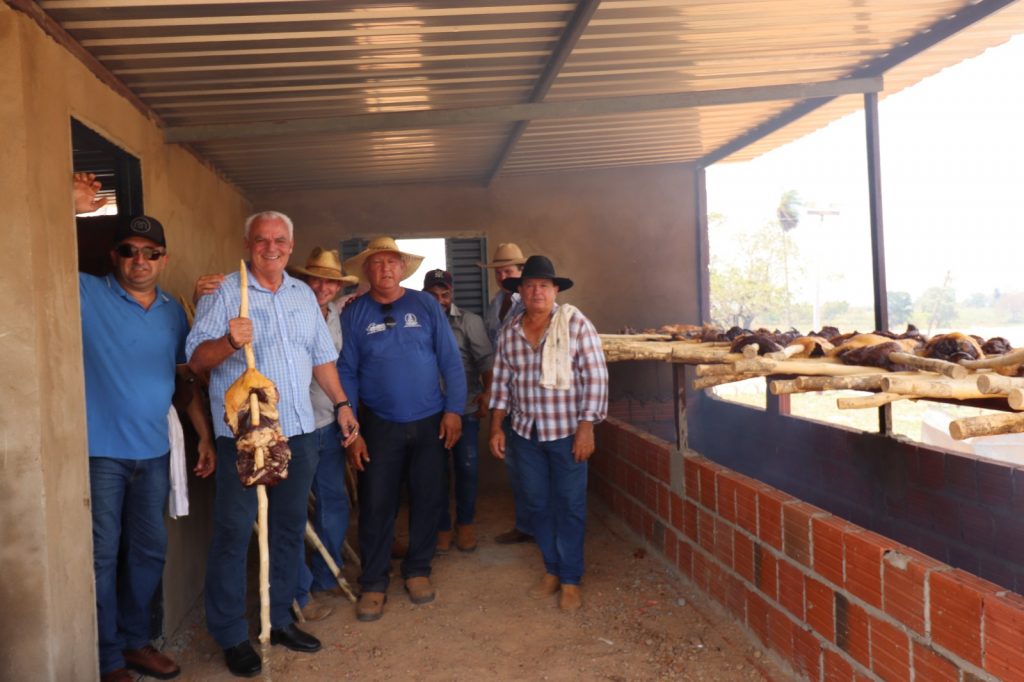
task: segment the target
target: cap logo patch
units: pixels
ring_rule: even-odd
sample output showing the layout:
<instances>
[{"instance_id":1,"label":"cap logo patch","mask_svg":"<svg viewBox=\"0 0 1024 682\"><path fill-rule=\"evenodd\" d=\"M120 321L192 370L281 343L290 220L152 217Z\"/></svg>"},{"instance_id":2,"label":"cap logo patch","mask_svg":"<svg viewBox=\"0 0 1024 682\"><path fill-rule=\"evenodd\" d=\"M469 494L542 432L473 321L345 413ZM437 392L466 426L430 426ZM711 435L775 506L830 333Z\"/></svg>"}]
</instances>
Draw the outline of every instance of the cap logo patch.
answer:
<instances>
[{"instance_id":1,"label":"cap logo patch","mask_svg":"<svg viewBox=\"0 0 1024 682\"><path fill-rule=\"evenodd\" d=\"M144 217L137 217L132 220L128 228L133 232L141 234L145 234L150 232L152 228L152 225L148 219Z\"/></svg>"}]
</instances>

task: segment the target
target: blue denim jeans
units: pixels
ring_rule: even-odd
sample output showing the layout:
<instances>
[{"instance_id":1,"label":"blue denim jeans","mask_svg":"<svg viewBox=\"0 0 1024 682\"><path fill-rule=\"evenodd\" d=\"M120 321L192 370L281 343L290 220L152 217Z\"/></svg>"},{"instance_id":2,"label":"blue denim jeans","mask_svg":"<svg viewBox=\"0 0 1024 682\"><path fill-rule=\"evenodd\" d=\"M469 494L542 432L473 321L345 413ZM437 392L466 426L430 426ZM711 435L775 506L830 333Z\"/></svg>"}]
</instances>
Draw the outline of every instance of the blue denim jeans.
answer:
<instances>
[{"instance_id":1,"label":"blue denim jeans","mask_svg":"<svg viewBox=\"0 0 1024 682\"><path fill-rule=\"evenodd\" d=\"M515 442L512 436L514 432L510 425L510 419L506 418L502 425L506 436L506 448L504 461L507 475L513 493L515 521L514 528L529 535L534 535L526 507L526 503L520 471L519 458L515 449Z\"/></svg>"},{"instance_id":2,"label":"blue denim jeans","mask_svg":"<svg viewBox=\"0 0 1024 682\"><path fill-rule=\"evenodd\" d=\"M205 588L207 627L221 648L229 648L248 640L248 625L245 618L246 602L246 559L257 516L257 486L243 487L237 473L235 439L217 437L217 459L213 533L208 558ZM307 501L318 458L316 435L311 433L289 437L289 446L292 454L288 469L288 477L267 490L268 504L271 626L276 629L292 624L291 605L296 589L298 563L296 559L302 547L307 514Z\"/></svg>"},{"instance_id":3,"label":"blue denim jeans","mask_svg":"<svg viewBox=\"0 0 1024 682\"><path fill-rule=\"evenodd\" d=\"M461 525L470 525L474 522L478 485L478 442L480 427L479 418L472 414L462 416L462 436L452 449L452 459L454 466L454 481L456 504L456 524ZM442 510L439 531L450 531L452 527L450 510L449 471L449 460L446 455L445 460L444 482L442 486Z\"/></svg>"},{"instance_id":4,"label":"blue denim jeans","mask_svg":"<svg viewBox=\"0 0 1024 682\"><path fill-rule=\"evenodd\" d=\"M315 432L318 449L319 461L312 484L312 491L316 499L313 521L314 530L339 568L343 565L341 551L349 524L350 504L345 485L345 456L341 445L340 428L336 422L320 428ZM298 584L295 597L300 606L305 606L309 600L311 590L322 591L337 587L337 580L318 551L314 551L310 561L312 569L306 564L304 547L300 547Z\"/></svg>"},{"instance_id":5,"label":"blue denim jeans","mask_svg":"<svg viewBox=\"0 0 1024 682\"><path fill-rule=\"evenodd\" d=\"M553 441L541 442L534 438L526 439L513 432L511 437L515 444L525 496L528 518L544 560L546 572L558 577L563 584L579 584L584 568L583 551L586 515L588 462L575 462L572 451L574 437L570 436Z\"/></svg>"},{"instance_id":6,"label":"blue denim jeans","mask_svg":"<svg viewBox=\"0 0 1024 682\"><path fill-rule=\"evenodd\" d=\"M409 498L409 547L401 566L402 578L430 576L431 562L436 550L437 528L441 510L445 449L438 435L442 413L409 423L389 422L365 408L360 415L361 430L366 441L370 457L359 477L359 539L362 556L362 573L359 580L364 592L386 592L389 582L390 558L403 481L408 480Z\"/></svg>"},{"instance_id":7,"label":"blue denim jeans","mask_svg":"<svg viewBox=\"0 0 1024 682\"><path fill-rule=\"evenodd\" d=\"M167 534L164 518L169 490L169 455L140 460L89 457L92 519L93 523L93 552L96 589L100 674L105 674L125 665L121 650L140 648L151 641L151 603L162 578L167 544Z\"/></svg>"}]
</instances>

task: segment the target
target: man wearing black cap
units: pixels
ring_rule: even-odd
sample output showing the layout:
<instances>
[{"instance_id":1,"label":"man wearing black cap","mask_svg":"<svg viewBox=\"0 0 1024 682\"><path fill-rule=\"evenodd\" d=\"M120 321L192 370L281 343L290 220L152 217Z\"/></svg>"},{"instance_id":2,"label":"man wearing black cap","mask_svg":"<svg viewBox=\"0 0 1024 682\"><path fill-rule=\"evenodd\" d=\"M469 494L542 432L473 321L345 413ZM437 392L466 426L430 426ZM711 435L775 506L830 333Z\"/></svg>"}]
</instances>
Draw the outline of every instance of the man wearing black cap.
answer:
<instances>
[{"instance_id":1,"label":"man wearing black cap","mask_svg":"<svg viewBox=\"0 0 1024 682\"><path fill-rule=\"evenodd\" d=\"M185 341L189 326L183 308L156 285L168 259L163 226L153 217L138 216L118 224L111 254L113 272L102 278L79 274L87 417L100 668L102 682L125 682L134 678L127 668L166 680L179 674L179 666L150 645L151 603L162 576L167 540L164 517L169 491L169 436L168 415L175 386L176 365L185 362ZM200 436L198 476L209 476L215 465L215 450L201 404L194 389L188 412Z\"/></svg>"},{"instance_id":2,"label":"man wearing black cap","mask_svg":"<svg viewBox=\"0 0 1024 682\"><path fill-rule=\"evenodd\" d=\"M502 284L507 291L518 291L526 311L512 319L499 333L493 383L490 448L495 457L504 458L509 440L519 460L528 519L544 560L545 572L540 582L528 592L535 598L549 597L560 591L559 606L564 611L577 611L582 605L580 583L584 570L583 548L586 514L587 461L595 449L593 426L606 417L608 375L600 340L591 322L575 306L555 303L556 294L573 286L573 281L557 275L549 258L534 255L527 259L520 277L507 278ZM511 431L508 435L500 424L507 414L511 419Z\"/></svg>"},{"instance_id":3,"label":"man wearing black cap","mask_svg":"<svg viewBox=\"0 0 1024 682\"><path fill-rule=\"evenodd\" d=\"M433 295L446 313L459 349L465 373L468 393L466 407L462 417L462 436L451 450L455 474L456 510L456 545L459 550L468 552L476 549L477 543L473 526L478 482L478 438L481 418L486 416L490 395L493 361L493 349L483 320L480 316L456 306L453 301L453 282L451 272L436 269L428 272L424 278L423 290ZM443 552L451 548L452 522L450 512L448 462L446 457L446 471L442 492L442 510L438 531L437 551Z\"/></svg>"}]
</instances>

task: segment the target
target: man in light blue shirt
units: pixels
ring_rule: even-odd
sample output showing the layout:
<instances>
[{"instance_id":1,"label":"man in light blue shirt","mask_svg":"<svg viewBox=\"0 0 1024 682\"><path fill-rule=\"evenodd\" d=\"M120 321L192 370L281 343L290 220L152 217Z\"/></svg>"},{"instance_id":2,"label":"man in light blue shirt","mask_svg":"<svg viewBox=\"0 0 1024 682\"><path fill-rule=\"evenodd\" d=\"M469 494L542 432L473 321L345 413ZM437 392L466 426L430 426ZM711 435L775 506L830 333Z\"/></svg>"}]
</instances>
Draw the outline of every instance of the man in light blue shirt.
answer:
<instances>
[{"instance_id":1,"label":"man in light blue shirt","mask_svg":"<svg viewBox=\"0 0 1024 682\"><path fill-rule=\"evenodd\" d=\"M179 674L177 664L150 644L151 604L162 577L167 543L164 515L169 494L169 438L168 417L175 386L176 364L184 362L184 344L189 325L182 307L155 284L168 259L163 227L154 217L138 216L118 224L111 256L114 271L102 278L79 274L87 421L100 674L102 682L122 682L133 678L127 667L166 680ZM194 390L188 413L200 437L198 476L211 475L215 453L199 397ZM93 179L75 177L76 188L91 199L99 185Z\"/></svg>"},{"instance_id":2,"label":"man in light blue shirt","mask_svg":"<svg viewBox=\"0 0 1024 682\"><path fill-rule=\"evenodd\" d=\"M306 522L306 504L318 459L314 414L308 388L313 377L333 402L337 421L350 442L359 433L353 412L340 385L334 363L338 354L313 293L304 283L289 276L285 269L294 245L292 221L282 213L267 211L250 216L245 225L244 244L250 255L248 284L249 318L239 318L240 274L229 274L215 293L200 298L194 326L185 345L190 365L196 373L210 371L211 408L215 416L218 465L214 528L208 560L205 597L208 629L224 650L227 666L234 675L251 676L261 672L260 659L250 644L245 616L246 556L257 511L256 488L244 488L236 472L236 442L223 420L225 391L246 369L243 345L252 343L257 369L275 382L280 398L277 406L281 428L292 454L287 478L269 489L271 601L271 642L302 653L319 651L320 641L295 627L290 609L297 582L298 563Z\"/></svg>"}]
</instances>

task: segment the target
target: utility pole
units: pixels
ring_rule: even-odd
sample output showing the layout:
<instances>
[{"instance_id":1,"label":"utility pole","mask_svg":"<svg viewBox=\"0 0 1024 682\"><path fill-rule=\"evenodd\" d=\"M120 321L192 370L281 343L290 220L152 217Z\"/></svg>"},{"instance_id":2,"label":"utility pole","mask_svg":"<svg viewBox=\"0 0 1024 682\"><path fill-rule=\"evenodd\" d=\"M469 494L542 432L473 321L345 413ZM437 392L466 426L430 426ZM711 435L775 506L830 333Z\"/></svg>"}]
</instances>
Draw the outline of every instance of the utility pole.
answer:
<instances>
[{"instance_id":1,"label":"utility pole","mask_svg":"<svg viewBox=\"0 0 1024 682\"><path fill-rule=\"evenodd\" d=\"M819 229L816 241L815 276L815 294L812 315L812 331L820 331L821 325L820 312L821 308L820 295L821 263L824 258L824 219L826 215L833 216L839 215L839 210L832 208L808 208L805 212L809 215L817 215L819 218Z\"/></svg>"}]
</instances>

